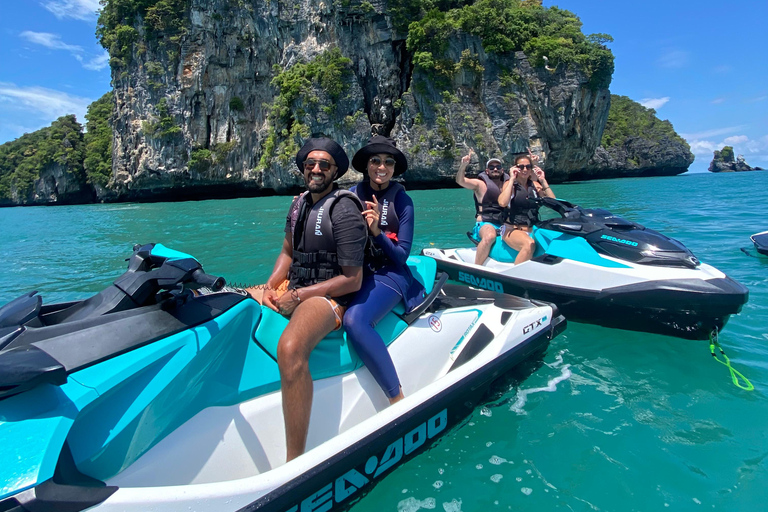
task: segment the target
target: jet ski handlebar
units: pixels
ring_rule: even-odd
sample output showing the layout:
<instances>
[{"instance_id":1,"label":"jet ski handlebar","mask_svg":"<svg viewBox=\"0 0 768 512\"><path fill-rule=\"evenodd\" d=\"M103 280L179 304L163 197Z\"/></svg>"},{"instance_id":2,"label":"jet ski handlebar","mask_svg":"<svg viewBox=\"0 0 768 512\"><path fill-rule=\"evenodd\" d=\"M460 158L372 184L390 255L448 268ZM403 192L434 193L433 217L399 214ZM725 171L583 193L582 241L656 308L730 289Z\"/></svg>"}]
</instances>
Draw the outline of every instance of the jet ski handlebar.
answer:
<instances>
[{"instance_id":1,"label":"jet ski handlebar","mask_svg":"<svg viewBox=\"0 0 768 512\"><path fill-rule=\"evenodd\" d=\"M545 206L553 210L559 214L564 218L572 218L580 215L579 209L575 204L559 199L547 197L541 197L536 200L540 205Z\"/></svg>"},{"instance_id":2,"label":"jet ski handlebar","mask_svg":"<svg viewBox=\"0 0 768 512\"><path fill-rule=\"evenodd\" d=\"M224 278L205 273L200 263L190 255L169 249L159 244L134 245L134 252L130 258L127 271L115 280L112 285L90 298L70 304L63 308L47 308L41 305L42 299L34 293L25 295L0 308L0 350L3 346L3 328L19 327L33 321L47 325L51 325L77 321L154 304L166 299L169 295L185 296L184 291L206 287L215 292L221 290L226 284Z\"/></svg>"}]
</instances>

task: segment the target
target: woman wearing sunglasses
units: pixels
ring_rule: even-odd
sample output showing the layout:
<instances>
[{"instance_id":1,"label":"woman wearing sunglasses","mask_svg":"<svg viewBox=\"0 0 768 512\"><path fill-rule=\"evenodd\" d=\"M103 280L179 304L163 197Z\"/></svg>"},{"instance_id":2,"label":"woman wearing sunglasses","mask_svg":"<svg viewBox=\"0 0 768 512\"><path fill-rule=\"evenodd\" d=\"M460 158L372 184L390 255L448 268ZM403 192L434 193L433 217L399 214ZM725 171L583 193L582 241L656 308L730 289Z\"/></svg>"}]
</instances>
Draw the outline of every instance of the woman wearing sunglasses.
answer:
<instances>
[{"instance_id":1,"label":"woman wearing sunglasses","mask_svg":"<svg viewBox=\"0 0 768 512\"><path fill-rule=\"evenodd\" d=\"M536 159L529 150L528 155L520 155L516 157L514 166L510 170L510 174L514 177L505 183L499 196L499 204L507 209L506 221L502 229L501 234L505 243L518 252L515 261L515 265L532 259L536 244L530 235L533 225L538 219L538 204L534 200L540 197L556 197L545 179L544 171L535 164Z\"/></svg>"},{"instance_id":2,"label":"woman wearing sunglasses","mask_svg":"<svg viewBox=\"0 0 768 512\"><path fill-rule=\"evenodd\" d=\"M424 295L424 288L412 275L406 264L413 240L414 224L414 209L412 200L406 193L404 187L390 179L405 172L407 168L407 160L391 138L378 135L369 139L368 143L355 154L352 160L352 166L364 175L363 181L351 189L363 201L366 208L363 214L368 225L370 238L370 249L367 253L362 287L353 299L343 319L343 324L350 342L361 359L392 403L399 401L403 395L398 376L386 346L380 335L374 329L375 325L402 300L407 312L418 304Z\"/></svg>"}]
</instances>

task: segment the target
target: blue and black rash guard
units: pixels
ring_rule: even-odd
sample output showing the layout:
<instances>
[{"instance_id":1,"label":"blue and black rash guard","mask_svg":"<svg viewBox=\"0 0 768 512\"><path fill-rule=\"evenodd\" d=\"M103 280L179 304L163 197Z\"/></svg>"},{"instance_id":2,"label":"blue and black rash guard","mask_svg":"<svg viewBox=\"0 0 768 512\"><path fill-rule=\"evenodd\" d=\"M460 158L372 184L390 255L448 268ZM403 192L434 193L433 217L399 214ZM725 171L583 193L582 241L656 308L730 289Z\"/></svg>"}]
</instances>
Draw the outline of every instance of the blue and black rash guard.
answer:
<instances>
[{"instance_id":1,"label":"blue and black rash guard","mask_svg":"<svg viewBox=\"0 0 768 512\"><path fill-rule=\"evenodd\" d=\"M372 271L376 280L392 288L402 296L405 302L406 310L410 310L417 305L423 297L424 288L412 275L406 264L413 243L414 227L415 219L413 202L400 184L393 182L386 189L379 191L373 190L367 180L360 183L351 189L362 201L371 201L374 194L382 209L382 214L379 227L381 232L378 236L373 237L373 241L386 257L381 266ZM387 215L384 214L385 199L387 203ZM386 221L386 225L381 224Z\"/></svg>"}]
</instances>

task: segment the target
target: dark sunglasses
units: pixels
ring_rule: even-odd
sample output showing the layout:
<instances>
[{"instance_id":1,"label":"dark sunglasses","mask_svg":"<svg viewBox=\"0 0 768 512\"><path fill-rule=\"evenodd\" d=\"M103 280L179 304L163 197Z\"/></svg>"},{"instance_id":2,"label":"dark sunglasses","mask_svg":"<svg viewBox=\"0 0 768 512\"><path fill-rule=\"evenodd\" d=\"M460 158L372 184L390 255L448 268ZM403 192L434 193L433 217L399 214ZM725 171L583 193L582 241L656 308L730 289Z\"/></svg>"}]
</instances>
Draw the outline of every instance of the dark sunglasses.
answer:
<instances>
[{"instance_id":1,"label":"dark sunglasses","mask_svg":"<svg viewBox=\"0 0 768 512\"><path fill-rule=\"evenodd\" d=\"M502 170L502 166L500 165L491 165L487 167L489 168L487 169L492 170Z\"/></svg>"},{"instance_id":2,"label":"dark sunglasses","mask_svg":"<svg viewBox=\"0 0 768 512\"><path fill-rule=\"evenodd\" d=\"M526 169L530 170L534 167L530 164L522 165L523 164L518 164L517 167L521 169Z\"/></svg>"},{"instance_id":3,"label":"dark sunglasses","mask_svg":"<svg viewBox=\"0 0 768 512\"><path fill-rule=\"evenodd\" d=\"M309 171L313 170L317 165L320 170L324 172L329 171L334 164L327 160L313 159L306 159L303 164L304 168L304 171Z\"/></svg>"},{"instance_id":4,"label":"dark sunglasses","mask_svg":"<svg viewBox=\"0 0 768 512\"><path fill-rule=\"evenodd\" d=\"M377 156L374 156L369 159L369 163L374 165L375 166L380 166L382 162L381 158ZM383 160L386 167L394 167L396 163L397 162L393 159L395 158L388 157Z\"/></svg>"}]
</instances>

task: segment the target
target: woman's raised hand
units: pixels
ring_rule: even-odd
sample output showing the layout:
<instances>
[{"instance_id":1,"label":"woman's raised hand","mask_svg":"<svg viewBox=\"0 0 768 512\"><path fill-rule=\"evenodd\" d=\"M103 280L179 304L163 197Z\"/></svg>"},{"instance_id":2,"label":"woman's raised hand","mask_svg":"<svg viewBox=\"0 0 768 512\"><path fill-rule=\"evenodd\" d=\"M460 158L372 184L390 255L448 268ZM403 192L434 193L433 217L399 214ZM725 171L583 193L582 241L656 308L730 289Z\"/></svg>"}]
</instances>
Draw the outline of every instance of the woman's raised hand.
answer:
<instances>
[{"instance_id":1,"label":"woman's raised hand","mask_svg":"<svg viewBox=\"0 0 768 512\"><path fill-rule=\"evenodd\" d=\"M540 160L538 155L532 153L530 147L527 147L527 150L530 163L535 166L539 161Z\"/></svg>"},{"instance_id":2,"label":"woman's raised hand","mask_svg":"<svg viewBox=\"0 0 768 512\"><path fill-rule=\"evenodd\" d=\"M380 212L378 200L375 195L372 197L373 201L366 201L365 204L368 209L362 212L363 215L368 225L370 231L373 236L378 236L381 232L379 228Z\"/></svg>"}]
</instances>

